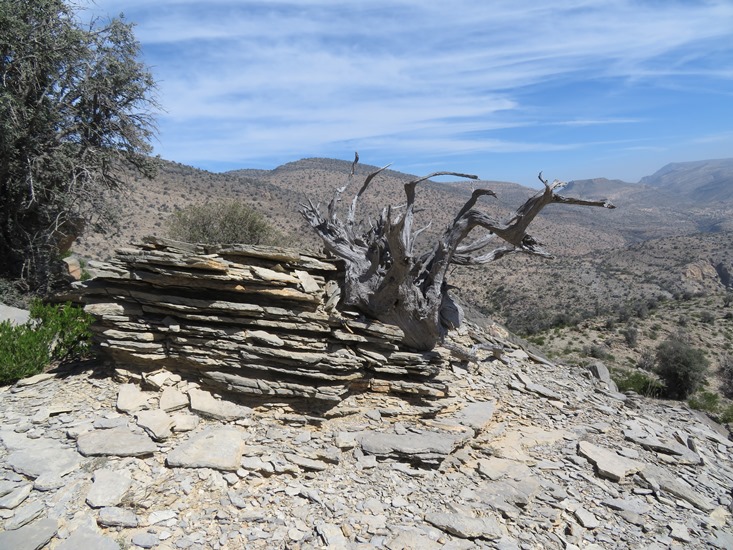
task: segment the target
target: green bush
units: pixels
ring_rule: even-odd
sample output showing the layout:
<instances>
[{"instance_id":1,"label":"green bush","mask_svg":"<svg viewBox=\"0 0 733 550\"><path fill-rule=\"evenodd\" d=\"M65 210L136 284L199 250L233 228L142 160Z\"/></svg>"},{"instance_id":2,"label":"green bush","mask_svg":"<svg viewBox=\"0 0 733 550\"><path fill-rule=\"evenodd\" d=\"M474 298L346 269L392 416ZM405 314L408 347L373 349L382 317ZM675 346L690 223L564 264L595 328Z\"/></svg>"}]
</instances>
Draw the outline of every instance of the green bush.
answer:
<instances>
[{"instance_id":1,"label":"green bush","mask_svg":"<svg viewBox=\"0 0 733 550\"><path fill-rule=\"evenodd\" d=\"M268 223L264 216L249 206L241 202L229 200L190 205L173 213L166 221L169 236L174 239L187 242L213 244L279 244L283 239L282 235Z\"/></svg>"},{"instance_id":2,"label":"green bush","mask_svg":"<svg viewBox=\"0 0 733 550\"><path fill-rule=\"evenodd\" d=\"M675 399L685 399L700 388L705 379L708 363L702 351L691 346L679 338L665 340L657 347L656 356L656 372L665 384L665 396Z\"/></svg>"},{"instance_id":3,"label":"green bush","mask_svg":"<svg viewBox=\"0 0 733 550\"><path fill-rule=\"evenodd\" d=\"M720 403L720 396L716 393L708 391L703 391L697 393L688 399L689 406L694 409L711 413L717 413Z\"/></svg>"},{"instance_id":4,"label":"green bush","mask_svg":"<svg viewBox=\"0 0 733 550\"><path fill-rule=\"evenodd\" d=\"M733 398L733 356L729 354L725 354L720 357L719 362L722 382L721 387L722 392L726 397Z\"/></svg>"},{"instance_id":5,"label":"green bush","mask_svg":"<svg viewBox=\"0 0 733 550\"><path fill-rule=\"evenodd\" d=\"M62 305L45 305L37 300L31 304L29 321L22 325L14 326L7 321L0 323L0 384L7 384L41 372L53 361L62 361L81 356L88 352L89 348L91 317L79 308L67 303Z\"/></svg>"},{"instance_id":6,"label":"green bush","mask_svg":"<svg viewBox=\"0 0 733 550\"><path fill-rule=\"evenodd\" d=\"M621 392L632 391L648 397L658 397L664 392L664 384L658 380L638 370L628 371L630 370L614 370L612 373L612 378Z\"/></svg>"}]
</instances>

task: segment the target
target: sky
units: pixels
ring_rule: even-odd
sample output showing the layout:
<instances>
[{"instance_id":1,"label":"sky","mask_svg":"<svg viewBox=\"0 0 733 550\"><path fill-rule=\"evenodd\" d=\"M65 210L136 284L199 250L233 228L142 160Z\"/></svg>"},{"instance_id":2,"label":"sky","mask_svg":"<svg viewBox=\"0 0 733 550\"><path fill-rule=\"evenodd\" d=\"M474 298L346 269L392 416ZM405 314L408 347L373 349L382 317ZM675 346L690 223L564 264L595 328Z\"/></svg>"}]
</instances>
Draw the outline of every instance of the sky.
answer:
<instances>
[{"instance_id":1,"label":"sky","mask_svg":"<svg viewBox=\"0 0 733 550\"><path fill-rule=\"evenodd\" d=\"M136 24L135 33L142 46L142 58L158 81L156 97L160 105L155 155L215 172L244 168L270 169L301 158L324 157L351 160L357 150L363 164L393 164L393 170L421 175L440 170L474 173L486 180L504 180L535 186L540 169L551 179L569 180L600 177L634 182L671 162L733 157L733 0L688 1L684 0L368 0L236 1L216 0L89 0L83 17L119 16Z\"/></svg>"}]
</instances>

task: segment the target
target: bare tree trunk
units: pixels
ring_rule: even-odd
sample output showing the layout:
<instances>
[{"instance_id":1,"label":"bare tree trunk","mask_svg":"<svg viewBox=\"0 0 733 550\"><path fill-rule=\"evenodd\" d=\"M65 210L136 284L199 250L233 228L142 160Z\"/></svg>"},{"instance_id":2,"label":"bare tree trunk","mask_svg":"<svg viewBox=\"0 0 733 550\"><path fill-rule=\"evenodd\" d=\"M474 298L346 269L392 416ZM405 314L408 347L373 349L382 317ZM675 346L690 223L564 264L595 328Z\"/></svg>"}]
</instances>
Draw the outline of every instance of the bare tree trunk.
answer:
<instances>
[{"instance_id":1,"label":"bare tree trunk","mask_svg":"<svg viewBox=\"0 0 733 550\"><path fill-rule=\"evenodd\" d=\"M404 344L417 350L429 350L441 341L449 330L461 324L462 311L448 293L447 275L450 265L475 265L488 263L511 253L523 253L551 257L526 230L532 221L547 204L556 203L614 208L607 200L591 201L563 197L554 192L565 184L556 180L551 185L539 175L545 189L527 200L508 221L500 223L474 207L481 196L496 196L494 192L484 189L476 190L430 250L422 255L415 255L415 238L425 229L413 230L414 207L417 184L434 177L444 175L474 179L478 176L449 172L438 172L407 182L404 187L407 201L404 209L385 207L377 220L364 229L354 223L358 201L375 177L390 165L369 174L352 201L345 220L339 219L336 213L339 198L352 181L359 158L356 154L347 184L337 189L325 217L312 202L302 207L301 213L322 239L327 250L345 262L344 305L354 306L369 316L399 326L405 334ZM472 242L462 243L475 228L483 228L488 232Z\"/></svg>"}]
</instances>

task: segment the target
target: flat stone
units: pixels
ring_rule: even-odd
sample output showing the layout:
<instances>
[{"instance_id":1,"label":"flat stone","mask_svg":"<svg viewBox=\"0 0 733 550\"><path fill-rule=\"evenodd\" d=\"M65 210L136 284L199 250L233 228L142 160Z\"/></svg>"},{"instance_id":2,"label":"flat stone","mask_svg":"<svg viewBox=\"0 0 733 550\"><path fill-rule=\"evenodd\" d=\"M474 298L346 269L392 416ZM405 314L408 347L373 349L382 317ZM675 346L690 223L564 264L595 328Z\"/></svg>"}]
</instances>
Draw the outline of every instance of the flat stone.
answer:
<instances>
[{"instance_id":1,"label":"flat stone","mask_svg":"<svg viewBox=\"0 0 733 550\"><path fill-rule=\"evenodd\" d=\"M686 446L681 444L676 441L668 439L661 439L653 435L642 433L632 430L624 430L624 436L629 440L649 450L675 456L677 462L691 465L700 464L701 460L700 456Z\"/></svg>"},{"instance_id":2,"label":"flat stone","mask_svg":"<svg viewBox=\"0 0 733 550\"><path fill-rule=\"evenodd\" d=\"M648 465L645 469L641 471L641 474L652 486L656 485L662 490L688 502L696 508L704 512L712 512L716 507L708 500L700 495L687 485L678 480L671 474L665 470L655 465Z\"/></svg>"},{"instance_id":3,"label":"flat stone","mask_svg":"<svg viewBox=\"0 0 733 550\"><path fill-rule=\"evenodd\" d=\"M38 491L50 491L61 487L67 482L62 477L54 473L43 473L34 480L33 488Z\"/></svg>"},{"instance_id":4,"label":"flat stone","mask_svg":"<svg viewBox=\"0 0 733 550\"><path fill-rule=\"evenodd\" d=\"M0 322L7 321L12 325L21 325L27 323L30 318L30 312L27 310L18 308L0 303Z\"/></svg>"},{"instance_id":5,"label":"flat stone","mask_svg":"<svg viewBox=\"0 0 733 550\"><path fill-rule=\"evenodd\" d=\"M525 478L515 479L505 479L497 481L488 482L484 482L478 487L477 491L482 501L497 510L505 508L507 504L524 508L530 503L539 492L542 487L535 477L531 476Z\"/></svg>"},{"instance_id":6,"label":"flat stone","mask_svg":"<svg viewBox=\"0 0 733 550\"><path fill-rule=\"evenodd\" d=\"M156 444L145 434L132 433L128 428L116 428L109 430L95 430L81 434L77 440L77 446L80 453L85 456L104 456L137 457L152 455L157 449Z\"/></svg>"},{"instance_id":7,"label":"flat stone","mask_svg":"<svg viewBox=\"0 0 733 550\"><path fill-rule=\"evenodd\" d=\"M148 521L150 525L152 525L163 522L173 519L177 517L177 513L173 510L157 510L150 513L148 517Z\"/></svg>"},{"instance_id":8,"label":"flat stone","mask_svg":"<svg viewBox=\"0 0 733 550\"><path fill-rule=\"evenodd\" d=\"M44 547L54 536L58 529L58 523L56 519L45 518L15 530L6 531L0 532L0 548L11 550L38 550Z\"/></svg>"},{"instance_id":9,"label":"flat stone","mask_svg":"<svg viewBox=\"0 0 733 550\"><path fill-rule=\"evenodd\" d=\"M531 472L530 468L523 463L513 460L494 457L478 460L478 473L491 480L496 480L507 477L514 479L521 479L530 476Z\"/></svg>"},{"instance_id":10,"label":"flat stone","mask_svg":"<svg viewBox=\"0 0 733 550\"><path fill-rule=\"evenodd\" d=\"M349 548L349 541L344 535L342 529L336 525L327 523L323 523L316 526L316 530L321 538L327 546L329 548Z\"/></svg>"},{"instance_id":11,"label":"flat stone","mask_svg":"<svg viewBox=\"0 0 733 550\"><path fill-rule=\"evenodd\" d=\"M132 484L132 480L128 477L112 470L101 469L94 472L93 480L93 484L86 498L87 504L93 508L112 507L117 506L120 502L125 494L130 488Z\"/></svg>"},{"instance_id":12,"label":"flat stone","mask_svg":"<svg viewBox=\"0 0 733 550\"><path fill-rule=\"evenodd\" d=\"M25 448L11 453L7 459L7 464L15 471L31 478L36 478L43 474L55 475L61 477L79 468L82 459L76 451L53 440L43 439L34 441L31 440Z\"/></svg>"},{"instance_id":13,"label":"flat stone","mask_svg":"<svg viewBox=\"0 0 733 550\"><path fill-rule=\"evenodd\" d=\"M586 458L595 465L599 476L619 482L627 476L644 470L645 464L622 457L606 449L597 446L587 441L580 441L578 444L578 454Z\"/></svg>"},{"instance_id":14,"label":"flat stone","mask_svg":"<svg viewBox=\"0 0 733 550\"><path fill-rule=\"evenodd\" d=\"M386 457L422 463L437 466L442 460L459 446L470 438L469 434L460 434L436 432L410 433L399 435L394 433L374 432L362 432L357 438L363 451L368 454L386 458Z\"/></svg>"},{"instance_id":15,"label":"flat stone","mask_svg":"<svg viewBox=\"0 0 733 550\"><path fill-rule=\"evenodd\" d=\"M142 548L152 548L156 546L161 542L158 536L152 533L145 532L143 533L138 533L133 536L131 540L133 544Z\"/></svg>"},{"instance_id":16,"label":"flat stone","mask_svg":"<svg viewBox=\"0 0 733 550\"><path fill-rule=\"evenodd\" d=\"M14 516L6 521L4 526L5 530L14 530L22 527L40 517L45 511L45 507L43 503L38 501L16 508Z\"/></svg>"},{"instance_id":17,"label":"flat stone","mask_svg":"<svg viewBox=\"0 0 733 550\"><path fill-rule=\"evenodd\" d=\"M117 526L131 528L137 527L138 521L136 514L130 510L117 507L107 507L100 509L97 521L99 525L110 527Z\"/></svg>"},{"instance_id":18,"label":"flat stone","mask_svg":"<svg viewBox=\"0 0 733 550\"><path fill-rule=\"evenodd\" d=\"M158 390L162 389L166 382L170 377L170 373L165 371L161 371L145 377L145 382L149 384L154 388Z\"/></svg>"},{"instance_id":19,"label":"flat stone","mask_svg":"<svg viewBox=\"0 0 733 550\"><path fill-rule=\"evenodd\" d=\"M0 499L0 509L15 509L29 496L33 488L33 483L27 483L18 487L1 498Z\"/></svg>"},{"instance_id":20,"label":"flat stone","mask_svg":"<svg viewBox=\"0 0 733 550\"><path fill-rule=\"evenodd\" d=\"M285 458L294 464L306 470L315 471L323 471L328 468L328 464L319 460L315 460L311 459L292 453L285 453Z\"/></svg>"},{"instance_id":21,"label":"flat stone","mask_svg":"<svg viewBox=\"0 0 733 550\"><path fill-rule=\"evenodd\" d=\"M160 397L159 408L167 412L171 412L188 407L189 403L189 399L187 395L177 389L172 387L169 387L164 389Z\"/></svg>"},{"instance_id":22,"label":"flat stone","mask_svg":"<svg viewBox=\"0 0 733 550\"><path fill-rule=\"evenodd\" d=\"M100 534L87 527L82 526L76 529L69 537L56 547L56 550L79 550L83 549L96 550L120 550L120 545L114 539Z\"/></svg>"},{"instance_id":23,"label":"flat stone","mask_svg":"<svg viewBox=\"0 0 733 550\"><path fill-rule=\"evenodd\" d=\"M188 393L190 400L190 407L192 411L203 416L225 421L232 421L242 419L251 416L252 411L249 407L244 407L228 401L217 400L208 392L196 389L192 389Z\"/></svg>"},{"instance_id":24,"label":"flat stone","mask_svg":"<svg viewBox=\"0 0 733 550\"><path fill-rule=\"evenodd\" d=\"M726 532L722 531L715 531L714 534L707 539L707 544L714 548L722 550L730 550L733 546L733 533Z\"/></svg>"},{"instance_id":25,"label":"flat stone","mask_svg":"<svg viewBox=\"0 0 733 550\"><path fill-rule=\"evenodd\" d=\"M119 388L116 407L117 406L118 411L130 413L141 409L146 406L150 395L143 392L137 384L122 384Z\"/></svg>"},{"instance_id":26,"label":"flat stone","mask_svg":"<svg viewBox=\"0 0 733 550\"><path fill-rule=\"evenodd\" d=\"M157 409L136 412L137 424L147 432L154 440L159 441L165 440L172 435L172 429L174 425L174 421L172 417L167 414L164 410Z\"/></svg>"},{"instance_id":27,"label":"flat stone","mask_svg":"<svg viewBox=\"0 0 733 550\"><path fill-rule=\"evenodd\" d=\"M121 415L106 418L102 418L98 419L94 422L92 427L96 429L110 429L124 427L128 427L128 417Z\"/></svg>"},{"instance_id":28,"label":"flat stone","mask_svg":"<svg viewBox=\"0 0 733 550\"><path fill-rule=\"evenodd\" d=\"M45 373L41 373L36 375L17 381L15 385L17 387L27 387L33 385L55 378L55 374Z\"/></svg>"},{"instance_id":29,"label":"flat stone","mask_svg":"<svg viewBox=\"0 0 733 550\"><path fill-rule=\"evenodd\" d=\"M234 471L240 468L244 445L244 433L236 428L220 427L206 430L196 435L169 453L166 459L168 467L199 468L211 468L219 470Z\"/></svg>"},{"instance_id":30,"label":"flat stone","mask_svg":"<svg viewBox=\"0 0 733 550\"><path fill-rule=\"evenodd\" d=\"M492 419L495 409L495 401L486 401L482 402L469 403L462 409L453 415L452 419L461 425L469 427L478 433L485 429Z\"/></svg>"},{"instance_id":31,"label":"flat stone","mask_svg":"<svg viewBox=\"0 0 733 550\"><path fill-rule=\"evenodd\" d=\"M448 533L459 537L472 539L477 538L482 538L490 540L495 540L501 538L505 533L498 521L494 518L488 517L475 518L461 514L453 513L430 513L425 515L425 521Z\"/></svg>"},{"instance_id":32,"label":"flat stone","mask_svg":"<svg viewBox=\"0 0 733 550\"><path fill-rule=\"evenodd\" d=\"M670 530L670 536L674 539L687 543L692 542L692 539L686 526L680 523L676 522L671 522L668 526Z\"/></svg>"},{"instance_id":33,"label":"flat stone","mask_svg":"<svg viewBox=\"0 0 733 550\"><path fill-rule=\"evenodd\" d=\"M582 526L587 529L596 529L600 524L598 520L595 515L584 508L580 507L574 511L574 515L580 524Z\"/></svg>"},{"instance_id":34,"label":"flat stone","mask_svg":"<svg viewBox=\"0 0 733 550\"><path fill-rule=\"evenodd\" d=\"M173 423L173 428L172 428L174 432L185 432L194 430L198 425L200 421L199 417L195 415L183 413L178 413L171 416Z\"/></svg>"}]
</instances>

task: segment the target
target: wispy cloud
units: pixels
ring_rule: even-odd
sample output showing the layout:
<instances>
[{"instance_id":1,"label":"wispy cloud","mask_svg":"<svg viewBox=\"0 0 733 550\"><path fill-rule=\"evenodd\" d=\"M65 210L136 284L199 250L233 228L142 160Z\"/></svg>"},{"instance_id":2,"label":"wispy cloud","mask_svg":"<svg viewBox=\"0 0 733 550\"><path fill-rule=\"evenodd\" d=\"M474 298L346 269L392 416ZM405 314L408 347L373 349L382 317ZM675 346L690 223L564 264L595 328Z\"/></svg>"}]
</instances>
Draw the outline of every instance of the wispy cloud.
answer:
<instances>
[{"instance_id":1,"label":"wispy cloud","mask_svg":"<svg viewBox=\"0 0 733 550\"><path fill-rule=\"evenodd\" d=\"M213 167L222 160L250 165L284 157L298 158L307 154L340 155L345 146L370 148L378 158L373 161L398 160L404 155L433 155L441 151L530 153L584 149L582 143L600 140L594 132L651 126L680 106L681 96L670 99L665 92L692 82L730 91L733 78L733 4L729 1L650 2L631 0L563 0L547 3L524 0L486 2L469 1L373 0L369 3L322 0L281 2L96 0L95 13L125 13L138 24L137 35L160 83L160 96L166 112L161 119L161 154L186 156L175 160ZM667 112L653 101L656 95L669 103ZM546 134L549 125L572 133ZM705 107L694 103L687 110Z\"/></svg>"}]
</instances>

